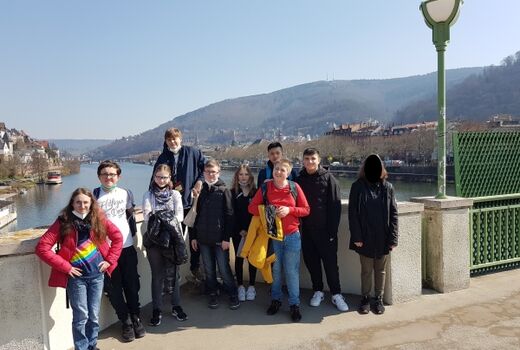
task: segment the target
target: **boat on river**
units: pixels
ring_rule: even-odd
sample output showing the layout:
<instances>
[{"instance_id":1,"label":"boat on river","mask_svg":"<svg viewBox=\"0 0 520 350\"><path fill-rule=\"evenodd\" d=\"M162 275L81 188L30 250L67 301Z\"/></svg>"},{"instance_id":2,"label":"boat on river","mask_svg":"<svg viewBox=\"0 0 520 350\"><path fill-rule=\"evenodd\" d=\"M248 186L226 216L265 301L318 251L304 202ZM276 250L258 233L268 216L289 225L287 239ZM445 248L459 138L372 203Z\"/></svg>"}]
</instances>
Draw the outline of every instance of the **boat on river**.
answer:
<instances>
[{"instance_id":1,"label":"boat on river","mask_svg":"<svg viewBox=\"0 0 520 350\"><path fill-rule=\"evenodd\" d=\"M59 171L49 171L47 174L47 178L45 182L47 184L60 184L62 183L62 179L61 174Z\"/></svg>"}]
</instances>

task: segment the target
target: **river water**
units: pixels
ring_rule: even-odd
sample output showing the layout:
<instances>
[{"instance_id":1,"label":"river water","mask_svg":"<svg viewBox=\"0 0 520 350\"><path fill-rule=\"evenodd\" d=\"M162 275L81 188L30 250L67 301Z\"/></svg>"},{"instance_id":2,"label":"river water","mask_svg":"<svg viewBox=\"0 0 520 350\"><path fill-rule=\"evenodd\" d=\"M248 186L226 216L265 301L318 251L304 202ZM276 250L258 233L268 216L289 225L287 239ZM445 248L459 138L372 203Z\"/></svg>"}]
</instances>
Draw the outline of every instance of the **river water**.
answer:
<instances>
[{"instance_id":1,"label":"river water","mask_svg":"<svg viewBox=\"0 0 520 350\"><path fill-rule=\"evenodd\" d=\"M93 188L99 186L96 172L98 164L86 164L81 166L81 171L77 174L63 177L63 183L59 185L37 185L25 194L14 197L17 209L18 220L0 229L0 234L51 224L55 219L62 208L66 206L72 192L79 187ZM147 189L151 176L152 166L129 163L121 163L122 175L119 185L129 189L134 193L136 204L140 207L143 196ZM397 200L403 201L415 196L430 196L436 193L435 183L426 183L394 182L390 179L395 188ZM347 198L353 178L338 178L341 188L343 198ZM230 186L233 172L225 169L221 174L221 178ZM453 194L453 184L448 187L448 194Z\"/></svg>"}]
</instances>

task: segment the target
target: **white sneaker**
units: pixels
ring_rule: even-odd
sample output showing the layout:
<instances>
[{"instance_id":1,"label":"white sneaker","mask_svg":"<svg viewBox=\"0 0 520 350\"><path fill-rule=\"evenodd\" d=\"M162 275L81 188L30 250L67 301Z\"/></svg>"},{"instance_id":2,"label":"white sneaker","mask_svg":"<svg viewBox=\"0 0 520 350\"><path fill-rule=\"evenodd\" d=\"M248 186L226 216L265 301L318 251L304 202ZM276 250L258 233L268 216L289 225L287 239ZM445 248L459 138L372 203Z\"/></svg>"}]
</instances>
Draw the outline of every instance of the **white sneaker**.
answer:
<instances>
[{"instance_id":1,"label":"white sneaker","mask_svg":"<svg viewBox=\"0 0 520 350\"><path fill-rule=\"evenodd\" d=\"M255 300L256 295L256 291L254 286L249 286L246 293L246 300L251 301Z\"/></svg>"},{"instance_id":2,"label":"white sneaker","mask_svg":"<svg viewBox=\"0 0 520 350\"><path fill-rule=\"evenodd\" d=\"M345 312L349 310L348 304L346 302L342 294L336 294L332 296L332 303L336 306L339 311Z\"/></svg>"},{"instance_id":3,"label":"white sneaker","mask_svg":"<svg viewBox=\"0 0 520 350\"><path fill-rule=\"evenodd\" d=\"M322 300L324 299L324 293L321 291L315 291L313 296L310 301L310 305L314 307L316 307L320 305Z\"/></svg>"},{"instance_id":4,"label":"white sneaker","mask_svg":"<svg viewBox=\"0 0 520 350\"><path fill-rule=\"evenodd\" d=\"M241 303L242 302L246 300L246 291L244 286L242 285L238 287L238 299Z\"/></svg>"}]
</instances>

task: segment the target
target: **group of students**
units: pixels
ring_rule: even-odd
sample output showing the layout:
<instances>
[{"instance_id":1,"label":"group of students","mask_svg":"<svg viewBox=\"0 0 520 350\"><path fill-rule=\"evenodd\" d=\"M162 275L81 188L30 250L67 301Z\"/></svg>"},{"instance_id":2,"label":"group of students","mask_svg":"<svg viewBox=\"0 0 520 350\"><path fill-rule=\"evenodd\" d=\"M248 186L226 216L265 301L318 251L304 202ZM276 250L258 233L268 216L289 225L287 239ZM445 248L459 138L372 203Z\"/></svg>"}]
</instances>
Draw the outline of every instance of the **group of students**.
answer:
<instances>
[{"instance_id":1,"label":"group of students","mask_svg":"<svg viewBox=\"0 0 520 350\"><path fill-rule=\"evenodd\" d=\"M333 304L341 311L349 311L348 306L341 292L337 254L338 248L338 230L341 213L340 188L334 176L320 165L320 155L318 149L308 148L303 152L303 167L299 174L295 172L290 161L284 158L282 145L277 142L269 144L267 166L260 170L256 185L250 168L243 164L235 171L230 190L220 178L220 164L215 160L206 160L198 148L182 145L182 132L174 127L165 132L164 148L155 165L149 187L143 198L143 211L145 227L158 211L168 211L181 230L189 233L190 269L195 279L203 280L209 309L219 308L219 294L227 293L229 309L238 309L241 302L255 299L256 267L262 268L263 279L271 283L268 315L275 315L281 308L285 285L287 291L290 317L295 323L301 320L299 279L301 254L310 274L314 293L310 301L311 306L318 307L324 298L323 265ZM48 286L65 287L73 313L72 330L75 349L95 350L99 328L98 317L101 298L104 289L122 325L122 339L127 342L145 336L146 332L140 318L138 261L134 241L135 229L132 224L134 201L131 191L116 186L122 173L120 166L114 161L102 161L97 170L100 186L92 191L80 187L73 192L68 204L41 238L36 248L36 254L52 267ZM372 274L375 280L373 311L377 314L384 313L383 296L387 255L398 244L397 209L392 185L386 179L387 175L380 157L372 154L364 162L350 192L349 207L350 248L360 253L362 298L358 311L365 315L371 308ZM149 325L157 326L161 323L164 290L171 288L171 314L181 322L189 318L180 305L180 282L179 265L173 261L170 247L162 247L148 244L145 252L151 268L152 314ZM244 258L249 261L249 286L245 289L243 272ZM259 266L254 251L255 245L264 245L263 261ZM186 227L182 222L191 209L196 211L195 221ZM229 257L230 243L234 248L236 255L233 277ZM222 282L217 280L217 266ZM200 271L201 259L204 273Z\"/></svg>"}]
</instances>

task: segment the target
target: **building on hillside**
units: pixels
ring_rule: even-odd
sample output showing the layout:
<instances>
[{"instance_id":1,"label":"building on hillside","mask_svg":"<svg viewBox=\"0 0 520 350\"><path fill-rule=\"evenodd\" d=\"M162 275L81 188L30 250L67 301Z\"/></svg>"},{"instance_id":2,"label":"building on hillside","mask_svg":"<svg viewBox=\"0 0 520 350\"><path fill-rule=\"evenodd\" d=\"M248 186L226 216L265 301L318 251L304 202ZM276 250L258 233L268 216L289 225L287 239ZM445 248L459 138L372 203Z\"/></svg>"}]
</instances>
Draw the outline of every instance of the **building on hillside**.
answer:
<instances>
[{"instance_id":1,"label":"building on hillside","mask_svg":"<svg viewBox=\"0 0 520 350\"><path fill-rule=\"evenodd\" d=\"M12 157L13 155L13 143L8 131L5 127L5 123L0 123L0 156L1 156L5 158Z\"/></svg>"},{"instance_id":2,"label":"building on hillside","mask_svg":"<svg viewBox=\"0 0 520 350\"><path fill-rule=\"evenodd\" d=\"M386 129L383 135L388 136L395 135L399 135L406 134L418 131L427 130L435 130L437 127L437 121L431 122L426 122L406 124L402 125L394 126L388 129Z\"/></svg>"},{"instance_id":3,"label":"building on hillside","mask_svg":"<svg viewBox=\"0 0 520 350\"><path fill-rule=\"evenodd\" d=\"M24 151L19 153L21 162L24 164L29 164L32 160L32 156L31 151Z\"/></svg>"},{"instance_id":4,"label":"building on hillside","mask_svg":"<svg viewBox=\"0 0 520 350\"><path fill-rule=\"evenodd\" d=\"M379 122L375 120L370 119L365 122L354 123L350 124L342 124L339 126L334 125L333 129L325 133L325 135L343 136L354 137L361 137L374 136L382 130L382 127Z\"/></svg>"},{"instance_id":5,"label":"building on hillside","mask_svg":"<svg viewBox=\"0 0 520 350\"><path fill-rule=\"evenodd\" d=\"M511 115L508 115L503 114L499 115L496 115L491 117L487 122L487 126L490 128L494 129L499 128L502 130L506 129L519 130L520 128L520 119L516 118Z\"/></svg>"}]
</instances>

